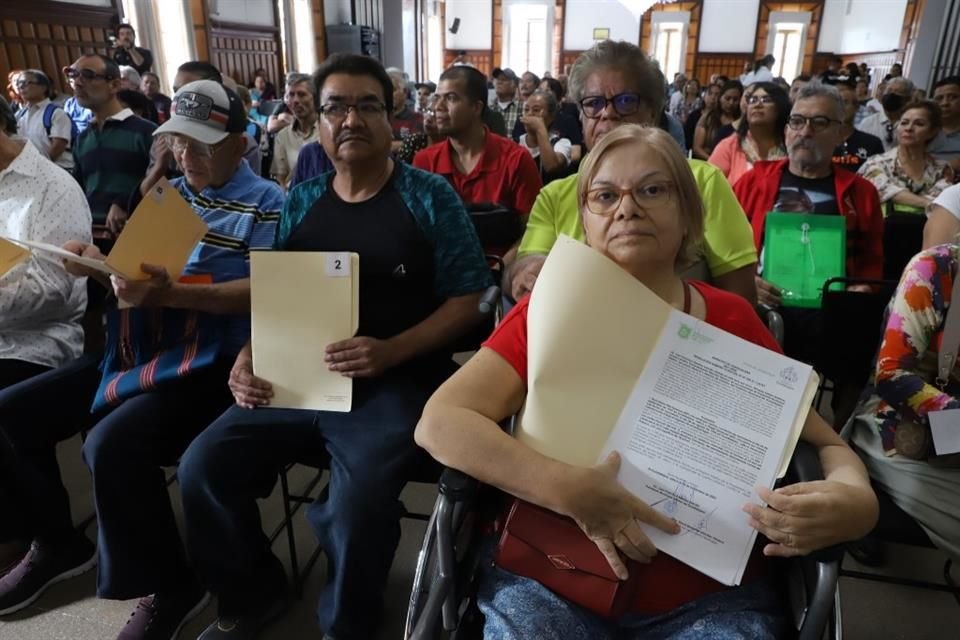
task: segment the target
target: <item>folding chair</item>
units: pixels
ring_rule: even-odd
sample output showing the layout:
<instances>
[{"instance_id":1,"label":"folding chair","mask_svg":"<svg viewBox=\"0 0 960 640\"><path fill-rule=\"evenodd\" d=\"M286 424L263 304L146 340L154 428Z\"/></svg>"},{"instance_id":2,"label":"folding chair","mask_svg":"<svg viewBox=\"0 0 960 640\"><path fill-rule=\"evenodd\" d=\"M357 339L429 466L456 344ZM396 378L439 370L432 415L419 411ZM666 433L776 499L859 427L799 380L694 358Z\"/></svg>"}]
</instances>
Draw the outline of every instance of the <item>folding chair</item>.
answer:
<instances>
[{"instance_id":1,"label":"folding chair","mask_svg":"<svg viewBox=\"0 0 960 640\"><path fill-rule=\"evenodd\" d=\"M897 281L845 278L832 278L824 284L822 297L821 318L822 324L821 337L813 366L823 377L814 406L819 410L825 392L856 388L862 389L868 380L883 333L885 312L897 285ZM850 291L850 286L866 285L872 288L870 292Z\"/></svg>"},{"instance_id":2,"label":"folding chair","mask_svg":"<svg viewBox=\"0 0 960 640\"><path fill-rule=\"evenodd\" d=\"M477 563L475 542L487 514L497 511L498 494L459 471L445 468L439 484L439 494L420 551L411 594L404 634L404 640L467 639L482 637L482 617L476 607L473 581ZM790 561L788 576L789 598L797 640L821 640L825 630L829 630L832 638L838 637L840 620L837 587L840 549L830 548L808 556ZM800 442L793 457L787 483L822 479L822 470L813 446Z\"/></svg>"},{"instance_id":3,"label":"folding chair","mask_svg":"<svg viewBox=\"0 0 960 640\"><path fill-rule=\"evenodd\" d=\"M885 280L899 281L901 275L909 260L921 250L923 238L923 230L927 217L921 213L906 213L894 211L892 207L888 207L888 213L884 220L883 248L884 256L884 269L883 276Z\"/></svg>"}]
</instances>

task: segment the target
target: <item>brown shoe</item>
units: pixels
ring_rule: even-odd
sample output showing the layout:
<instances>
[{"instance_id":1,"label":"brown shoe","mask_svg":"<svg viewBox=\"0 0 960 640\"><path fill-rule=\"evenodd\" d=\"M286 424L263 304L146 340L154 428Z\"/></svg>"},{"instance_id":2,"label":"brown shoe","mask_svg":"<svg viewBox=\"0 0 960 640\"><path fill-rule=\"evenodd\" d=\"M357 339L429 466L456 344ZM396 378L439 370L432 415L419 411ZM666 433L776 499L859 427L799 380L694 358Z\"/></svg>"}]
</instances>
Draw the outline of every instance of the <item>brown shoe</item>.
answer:
<instances>
[{"instance_id":1,"label":"brown shoe","mask_svg":"<svg viewBox=\"0 0 960 640\"><path fill-rule=\"evenodd\" d=\"M21 541L11 541L13 542L0 543L0 576L4 575L19 564L29 549L29 542Z\"/></svg>"}]
</instances>

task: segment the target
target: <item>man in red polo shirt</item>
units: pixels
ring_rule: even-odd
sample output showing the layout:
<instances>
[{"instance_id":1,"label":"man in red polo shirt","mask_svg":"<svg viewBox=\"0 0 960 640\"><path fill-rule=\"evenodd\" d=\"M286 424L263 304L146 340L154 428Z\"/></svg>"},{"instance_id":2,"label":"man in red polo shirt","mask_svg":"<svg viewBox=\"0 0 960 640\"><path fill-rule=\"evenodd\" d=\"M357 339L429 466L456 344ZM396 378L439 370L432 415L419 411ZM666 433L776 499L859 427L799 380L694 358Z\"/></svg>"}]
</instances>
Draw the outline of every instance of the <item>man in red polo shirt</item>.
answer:
<instances>
[{"instance_id":1,"label":"man in red polo shirt","mask_svg":"<svg viewBox=\"0 0 960 640\"><path fill-rule=\"evenodd\" d=\"M486 105L486 79L479 71L471 67L457 66L447 69L441 76L437 91L436 119L439 133L448 139L418 152L413 163L415 167L444 176L465 203L493 203L512 209L525 218L529 212L542 186L542 182L536 165L528 152L511 140L491 133L483 124L482 118ZM485 247L489 252L504 255L504 248Z\"/></svg>"}]
</instances>

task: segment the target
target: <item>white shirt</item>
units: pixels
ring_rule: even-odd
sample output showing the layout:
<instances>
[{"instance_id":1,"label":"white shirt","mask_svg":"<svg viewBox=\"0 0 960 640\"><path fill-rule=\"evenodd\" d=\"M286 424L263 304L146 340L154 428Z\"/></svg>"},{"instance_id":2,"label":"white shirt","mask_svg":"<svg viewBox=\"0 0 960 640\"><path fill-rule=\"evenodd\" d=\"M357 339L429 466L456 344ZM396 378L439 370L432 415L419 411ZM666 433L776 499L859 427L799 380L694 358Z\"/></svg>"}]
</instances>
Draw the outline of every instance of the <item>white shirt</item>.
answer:
<instances>
[{"instance_id":1,"label":"white shirt","mask_svg":"<svg viewBox=\"0 0 960 640\"><path fill-rule=\"evenodd\" d=\"M36 253L0 277L0 359L15 359L56 368L80 356L83 348L83 331L79 323L86 307L86 279L67 275L59 258ZM83 191L71 176L48 160L31 144L25 142L23 150L0 175L0 236L42 242L60 246L72 239L91 242L91 214Z\"/></svg>"},{"instance_id":2,"label":"white shirt","mask_svg":"<svg viewBox=\"0 0 960 640\"><path fill-rule=\"evenodd\" d=\"M274 145L274 155L271 168L272 176L284 176L288 182L295 171L300 150L307 143L319 140L319 119L314 121L312 128L307 132L300 131L296 121L283 129L276 135Z\"/></svg>"},{"instance_id":3,"label":"white shirt","mask_svg":"<svg viewBox=\"0 0 960 640\"><path fill-rule=\"evenodd\" d=\"M931 204L941 206L956 218L960 221L960 184L956 184L942 191ZM928 206L927 210L928 214L930 210Z\"/></svg>"},{"instance_id":4,"label":"white shirt","mask_svg":"<svg viewBox=\"0 0 960 640\"><path fill-rule=\"evenodd\" d=\"M875 136L880 139L884 147L884 151L888 151L896 146L898 142L897 138L896 123L891 123L884 112L880 111L863 119L856 128L864 132Z\"/></svg>"},{"instance_id":5,"label":"white shirt","mask_svg":"<svg viewBox=\"0 0 960 640\"><path fill-rule=\"evenodd\" d=\"M57 108L53 111L50 130L48 134L43 122L43 115L47 105L52 103L48 98L34 105L28 105L18 119L18 135L27 138L45 157L50 158L51 137L66 140L67 146L57 159L56 164L68 170L72 170L74 163L71 148L71 140L72 122L70 118L62 108Z\"/></svg>"},{"instance_id":6,"label":"white shirt","mask_svg":"<svg viewBox=\"0 0 960 640\"><path fill-rule=\"evenodd\" d=\"M553 145L553 150L564 157L568 166L571 161L572 145L569 139L561 137L556 140ZM518 143L529 152L534 159L540 158L540 150L538 146L531 147L528 143L527 138L528 133L523 133L520 137Z\"/></svg>"}]
</instances>

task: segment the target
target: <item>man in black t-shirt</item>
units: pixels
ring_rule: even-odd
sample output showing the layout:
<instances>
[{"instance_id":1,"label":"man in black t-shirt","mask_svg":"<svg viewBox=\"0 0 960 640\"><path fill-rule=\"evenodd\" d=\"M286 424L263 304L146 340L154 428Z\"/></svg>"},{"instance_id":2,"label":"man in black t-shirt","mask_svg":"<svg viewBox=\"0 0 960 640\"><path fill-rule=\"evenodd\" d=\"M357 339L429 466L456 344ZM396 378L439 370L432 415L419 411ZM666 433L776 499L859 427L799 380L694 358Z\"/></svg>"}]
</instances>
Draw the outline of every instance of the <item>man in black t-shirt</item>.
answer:
<instances>
[{"instance_id":1,"label":"man in black t-shirt","mask_svg":"<svg viewBox=\"0 0 960 640\"><path fill-rule=\"evenodd\" d=\"M845 138L836 148L833 154L833 161L834 165L856 172L869 157L884 152L883 145L880 139L873 135L859 130L854 127L854 121L859 105L854 87L846 83L835 84L836 89L840 92L844 107L844 115L841 131Z\"/></svg>"},{"instance_id":2,"label":"man in black t-shirt","mask_svg":"<svg viewBox=\"0 0 960 640\"><path fill-rule=\"evenodd\" d=\"M352 407L348 412L316 411L270 407L273 385L254 375L251 344L247 344L233 366L228 384L237 402L194 441L182 458L178 473L183 498L189 555L204 584L218 596L218 619L199 639L252 638L285 607L286 575L262 531L255 499L270 493L279 471L295 461L327 459L330 473L327 498L309 505L306 516L327 557L330 578L318 597L317 620L326 638L376 638L388 573L399 541L402 507L398 497L420 456L412 435L427 399L452 370L451 343L479 321L477 302L491 280L476 234L460 199L444 179L390 159L393 83L379 62L366 56L339 54L328 58L314 74L311 88L319 100L319 139L336 170L300 183L290 191L279 222L275 248L287 251L355 252L359 254L359 329L354 337L328 345L318 367L353 379Z\"/></svg>"},{"instance_id":3,"label":"man in black t-shirt","mask_svg":"<svg viewBox=\"0 0 960 640\"><path fill-rule=\"evenodd\" d=\"M141 76L152 68L153 60L153 55L150 50L135 46L135 40L136 36L134 28L128 24L121 24L117 27L115 45L112 56L119 66L129 66L134 68Z\"/></svg>"}]
</instances>

